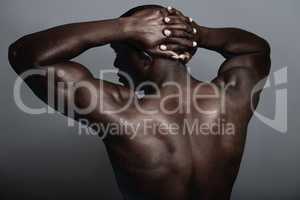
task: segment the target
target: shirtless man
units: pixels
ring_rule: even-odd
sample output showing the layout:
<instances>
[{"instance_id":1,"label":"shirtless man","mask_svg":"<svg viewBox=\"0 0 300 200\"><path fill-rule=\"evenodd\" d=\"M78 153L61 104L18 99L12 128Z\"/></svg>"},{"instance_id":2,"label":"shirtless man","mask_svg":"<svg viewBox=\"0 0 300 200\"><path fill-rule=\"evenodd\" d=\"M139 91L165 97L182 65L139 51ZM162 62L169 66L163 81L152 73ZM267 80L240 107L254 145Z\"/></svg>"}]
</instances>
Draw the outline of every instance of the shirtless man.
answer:
<instances>
[{"instance_id":1,"label":"shirtless man","mask_svg":"<svg viewBox=\"0 0 300 200\"><path fill-rule=\"evenodd\" d=\"M52 28L41 32L31 34L23 37L9 47L9 60L14 70L19 74L31 69L44 70L47 74L51 68L55 73L55 97L62 96L66 105L72 101L78 108L87 108L92 101L97 102L97 106L88 113L76 112L75 120L86 119L91 123L105 124L126 122L132 125L139 125L136 134L132 130L120 135L109 134L103 139L109 154L119 187L125 199L175 199L181 200L194 199L230 199L232 188L238 172L243 152L248 124L253 112L251 105L255 108L258 102L260 91L252 95L252 89L259 81L268 75L270 68L270 48L265 40L251 33L235 28L208 28L199 25L176 9L151 5L134 8L119 18L108 20L70 24ZM110 44L117 54L115 65L119 69L128 73L133 80L135 88L131 88L127 79L120 75L121 86L94 78L87 68L71 60L88 49ZM194 53L197 47L213 50L222 54L226 60L221 66L215 79L206 84L191 77L185 65ZM47 78L43 76L32 76L25 80L34 93L49 104L47 93ZM223 127L220 134L214 134L215 128L209 129L209 125L220 121L225 125L232 124L230 135ZM59 87L59 83L73 83L74 87L84 81L97 90L91 93L88 87L79 87L74 94L71 87ZM139 88L146 93L143 98L132 95L132 91L145 81L153 83ZM201 130L184 125L196 121L207 128ZM50 106L67 115L68 109L59 109L57 100ZM178 125L162 129L159 125L167 124ZM129 101L128 108L118 112L110 112L123 108Z\"/></svg>"}]
</instances>

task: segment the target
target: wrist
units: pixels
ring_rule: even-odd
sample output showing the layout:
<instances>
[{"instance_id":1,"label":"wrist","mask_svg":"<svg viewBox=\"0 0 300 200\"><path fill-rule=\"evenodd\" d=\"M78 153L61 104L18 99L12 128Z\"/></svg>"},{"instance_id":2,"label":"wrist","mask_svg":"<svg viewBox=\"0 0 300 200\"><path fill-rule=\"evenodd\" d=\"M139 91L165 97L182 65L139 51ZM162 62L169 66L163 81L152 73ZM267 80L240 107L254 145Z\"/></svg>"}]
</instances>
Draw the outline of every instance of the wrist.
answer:
<instances>
[{"instance_id":1,"label":"wrist","mask_svg":"<svg viewBox=\"0 0 300 200\"><path fill-rule=\"evenodd\" d=\"M205 46L205 42L207 37L208 29L206 27L200 26L199 25L196 27L197 31L197 37L196 35L197 42L199 47L201 47Z\"/></svg>"},{"instance_id":2,"label":"wrist","mask_svg":"<svg viewBox=\"0 0 300 200\"><path fill-rule=\"evenodd\" d=\"M119 32L121 36L122 40L129 40L132 36L132 32L133 32L131 24L132 24L131 20L132 21L130 17L120 17L119 19L118 17L118 22Z\"/></svg>"}]
</instances>

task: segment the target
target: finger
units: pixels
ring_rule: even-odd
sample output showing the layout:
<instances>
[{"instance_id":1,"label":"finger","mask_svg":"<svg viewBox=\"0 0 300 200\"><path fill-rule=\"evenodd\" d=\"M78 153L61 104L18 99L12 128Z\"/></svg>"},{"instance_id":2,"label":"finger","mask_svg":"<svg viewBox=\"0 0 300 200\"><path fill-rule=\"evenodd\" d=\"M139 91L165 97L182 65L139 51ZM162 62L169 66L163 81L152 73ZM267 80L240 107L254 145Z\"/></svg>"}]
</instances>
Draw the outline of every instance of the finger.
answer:
<instances>
[{"instance_id":1,"label":"finger","mask_svg":"<svg viewBox=\"0 0 300 200\"><path fill-rule=\"evenodd\" d=\"M183 45L173 44L167 44L166 47L167 50L177 52L183 52L191 50L189 49L191 48Z\"/></svg>"},{"instance_id":2,"label":"finger","mask_svg":"<svg viewBox=\"0 0 300 200\"><path fill-rule=\"evenodd\" d=\"M191 23L193 22L193 19L190 17L185 16L181 11L174 8L171 10L173 10L173 14L175 14L183 19L188 22Z\"/></svg>"},{"instance_id":3,"label":"finger","mask_svg":"<svg viewBox=\"0 0 300 200\"><path fill-rule=\"evenodd\" d=\"M188 19L177 16L168 16L164 18L164 22L168 24L174 24L183 23L187 23L187 24L189 23Z\"/></svg>"},{"instance_id":4,"label":"finger","mask_svg":"<svg viewBox=\"0 0 300 200\"><path fill-rule=\"evenodd\" d=\"M164 52L160 52L160 56L171 58L175 60L180 60L184 62L185 63L187 63L191 58L190 54L188 53L181 54L179 55L173 51L166 51Z\"/></svg>"},{"instance_id":5,"label":"finger","mask_svg":"<svg viewBox=\"0 0 300 200\"><path fill-rule=\"evenodd\" d=\"M173 6L168 6L167 8L167 12L171 15L176 15L180 17L186 21L190 22L191 24L193 21L193 19L184 15L181 11L177 9L172 7Z\"/></svg>"},{"instance_id":6,"label":"finger","mask_svg":"<svg viewBox=\"0 0 300 200\"><path fill-rule=\"evenodd\" d=\"M163 44L162 43L159 47L160 50L165 51L167 50L167 46Z\"/></svg>"},{"instance_id":7,"label":"finger","mask_svg":"<svg viewBox=\"0 0 300 200\"><path fill-rule=\"evenodd\" d=\"M178 15L169 15L168 17L172 20L170 21L176 23L183 22L189 24L190 22L188 18L186 17L185 17Z\"/></svg>"},{"instance_id":8,"label":"finger","mask_svg":"<svg viewBox=\"0 0 300 200\"><path fill-rule=\"evenodd\" d=\"M177 10L174 8L170 6L167 8L167 10L170 16L171 15L177 15Z\"/></svg>"},{"instance_id":9,"label":"finger","mask_svg":"<svg viewBox=\"0 0 300 200\"><path fill-rule=\"evenodd\" d=\"M160 11L161 15L165 17L169 15L169 13L167 9L161 9Z\"/></svg>"},{"instance_id":10,"label":"finger","mask_svg":"<svg viewBox=\"0 0 300 200\"><path fill-rule=\"evenodd\" d=\"M172 6L168 6L167 9L167 10L170 14L171 12L172 14L173 8Z\"/></svg>"},{"instance_id":11,"label":"finger","mask_svg":"<svg viewBox=\"0 0 300 200\"><path fill-rule=\"evenodd\" d=\"M193 24L194 20L190 17L185 16L182 12L170 6L167 8L167 10L170 15L174 15L180 18L184 21L190 24Z\"/></svg>"},{"instance_id":12,"label":"finger","mask_svg":"<svg viewBox=\"0 0 300 200\"><path fill-rule=\"evenodd\" d=\"M177 51L187 52L191 50L191 48L187 46L175 44L162 44L160 45L159 46L159 50L164 52L168 51L167 52L171 51L172 52L179 52Z\"/></svg>"},{"instance_id":13,"label":"finger","mask_svg":"<svg viewBox=\"0 0 300 200\"><path fill-rule=\"evenodd\" d=\"M148 50L148 53L152 54L150 55L159 56L166 57L168 58L179 59L179 55L175 52L170 50L163 50L159 49L161 48L160 46L162 45L158 46L153 49Z\"/></svg>"},{"instance_id":14,"label":"finger","mask_svg":"<svg viewBox=\"0 0 300 200\"><path fill-rule=\"evenodd\" d=\"M172 31L168 29L164 29L163 32L163 33L166 37L170 37L172 35Z\"/></svg>"},{"instance_id":15,"label":"finger","mask_svg":"<svg viewBox=\"0 0 300 200\"><path fill-rule=\"evenodd\" d=\"M191 28L193 29L193 33L194 35L198 33L198 30L195 28Z\"/></svg>"},{"instance_id":16,"label":"finger","mask_svg":"<svg viewBox=\"0 0 300 200\"><path fill-rule=\"evenodd\" d=\"M183 16L182 12L170 6L168 6L167 10L170 14L174 14L181 15Z\"/></svg>"},{"instance_id":17,"label":"finger","mask_svg":"<svg viewBox=\"0 0 300 200\"><path fill-rule=\"evenodd\" d=\"M165 29L164 31L164 35L168 37L172 37L183 38L192 39L194 38L194 34L192 34L183 30L178 30L174 29L174 30Z\"/></svg>"},{"instance_id":18,"label":"finger","mask_svg":"<svg viewBox=\"0 0 300 200\"><path fill-rule=\"evenodd\" d=\"M188 52L186 52L183 54L185 57L184 61L186 62L190 61L192 57L190 53Z\"/></svg>"},{"instance_id":19,"label":"finger","mask_svg":"<svg viewBox=\"0 0 300 200\"><path fill-rule=\"evenodd\" d=\"M174 58L174 59L178 59L178 54L176 52L169 50L165 51L162 51L161 54L163 54L167 57Z\"/></svg>"},{"instance_id":20,"label":"finger","mask_svg":"<svg viewBox=\"0 0 300 200\"><path fill-rule=\"evenodd\" d=\"M174 9L176 14L182 16L184 16L184 14L179 10L175 8Z\"/></svg>"},{"instance_id":21,"label":"finger","mask_svg":"<svg viewBox=\"0 0 300 200\"><path fill-rule=\"evenodd\" d=\"M187 52L183 52L185 53L178 55L175 51L171 50L162 51L159 47L156 47L154 48L146 51L153 56L157 56L162 57L171 58L175 60L180 60L186 63L191 59L191 55Z\"/></svg>"},{"instance_id":22,"label":"finger","mask_svg":"<svg viewBox=\"0 0 300 200\"><path fill-rule=\"evenodd\" d=\"M185 62L190 58L185 54L180 54L179 57L179 59Z\"/></svg>"},{"instance_id":23,"label":"finger","mask_svg":"<svg viewBox=\"0 0 300 200\"><path fill-rule=\"evenodd\" d=\"M184 16L183 14L181 15L177 14L176 16L178 17L183 21L187 23L192 25L194 21L191 17Z\"/></svg>"},{"instance_id":24,"label":"finger","mask_svg":"<svg viewBox=\"0 0 300 200\"><path fill-rule=\"evenodd\" d=\"M192 41L184 38L180 38L170 37L171 38L166 38L164 42L167 43L172 43L181 45L185 46L189 48L194 48L198 46L196 45L198 45L196 41Z\"/></svg>"},{"instance_id":25,"label":"finger","mask_svg":"<svg viewBox=\"0 0 300 200\"><path fill-rule=\"evenodd\" d=\"M166 29L173 31L171 30L173 29L183 30L189 33L194 34L193 27L190 26L190 25L183 23L178 23L180 24L174 24L168 25L167 24Z\"/></svg>"}]
</instances>

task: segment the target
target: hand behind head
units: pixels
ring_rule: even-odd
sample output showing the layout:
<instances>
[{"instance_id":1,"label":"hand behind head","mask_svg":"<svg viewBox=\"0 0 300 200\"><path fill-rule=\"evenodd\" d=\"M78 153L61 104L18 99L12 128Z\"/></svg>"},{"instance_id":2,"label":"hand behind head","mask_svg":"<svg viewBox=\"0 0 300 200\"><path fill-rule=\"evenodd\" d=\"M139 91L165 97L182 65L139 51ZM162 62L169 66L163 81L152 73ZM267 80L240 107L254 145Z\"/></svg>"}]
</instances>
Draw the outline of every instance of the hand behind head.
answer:
<instances>
[{"instance_id":1,"label":"hand behind head","mask_svg":"<svg viewBox=\"0 0 300 200\"><path fill-rule=\"evenodd\" d=\"M120 17L126 17L129 22L127 28L127 32L131 35L129 43L147 52L152 56L157 56L175 59L179 59L187 63L192 57L196 51L195 44L196 36L190 18L186 17L179 11L175 9L169 9L156 5L146 5L133 8Z\"/></svg>"}]
</instances>

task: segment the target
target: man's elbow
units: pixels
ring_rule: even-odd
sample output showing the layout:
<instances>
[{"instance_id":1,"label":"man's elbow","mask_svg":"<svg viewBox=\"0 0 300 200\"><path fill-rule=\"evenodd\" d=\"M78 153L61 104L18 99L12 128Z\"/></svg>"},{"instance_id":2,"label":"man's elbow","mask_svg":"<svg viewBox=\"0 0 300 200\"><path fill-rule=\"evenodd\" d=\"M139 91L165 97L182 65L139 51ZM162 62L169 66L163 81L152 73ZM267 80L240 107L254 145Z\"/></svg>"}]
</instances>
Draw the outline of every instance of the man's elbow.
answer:
<instances>
[{"instance_id":1,"label":"man's elbow","mask_svg":"<svg viewBox=\"0 0 300 200\"><path fill-rule=\"evenodd\" d=\"M18 53L19 55L16 45L16 43L14 43L10 45L8 49L8 58L9 62L13 69L14 67L15 71L18 65Z\"/></svg>"},{"instance_id":2,"label":"man's elbow","mask_svg":"<svg viewBox=\"0 0 300 200\"><path fill-rule=\"evenodd\" d=\"M17 73L21 73L29 67L33 67L38 63L38 59L37 59L32 55L30 51L27 51L25 46L26 46L22 41L21 39L20 39L10 45L8 49L8 59L11 66Z\"/></svg>"},{"instance_id":3,"label":"man's elbow","mask_svg":"<svg viewBox=\"0 0 300 200\"><path fill-rule=\"evenodd\" d=\"M271 49L270 44L266 41L268 40L262 39L261 45L261 49L260 51L264 58L264 64L265 62L264 67L265 65L263 72L264 70L264 75L266 76L270 73L271 65Z\"/></svg>"}]
</instances>

